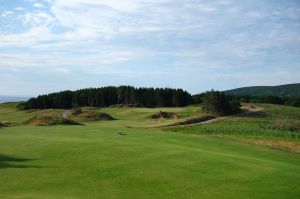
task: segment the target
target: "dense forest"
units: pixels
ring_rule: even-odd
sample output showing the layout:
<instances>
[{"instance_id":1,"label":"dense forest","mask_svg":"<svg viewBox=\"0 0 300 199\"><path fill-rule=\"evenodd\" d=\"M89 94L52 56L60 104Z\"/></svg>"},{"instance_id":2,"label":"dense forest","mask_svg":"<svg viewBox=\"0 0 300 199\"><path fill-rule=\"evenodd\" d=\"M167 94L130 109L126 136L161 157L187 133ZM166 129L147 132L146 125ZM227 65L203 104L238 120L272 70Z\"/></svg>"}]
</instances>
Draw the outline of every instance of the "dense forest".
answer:
<instances>
[{"instance_id":1,"label":"dense forest","mask_svg":"<svg viewBox=\"0 0 300 199\"><path fill-rule=\"evenodd\" d=\"M188 105L193 103L192 96L188 92L181 89L159 88L137 88L129 86L122 86L118 87L108 86L110 87L93 88L83 89L75 91L65 91L38 96L37 98L33 98L29 99L26 103L22 104L22 109L38 109L57 108L66 109L74 107L88 106L99 107L107 107L112 105L121 104L129 106L154 107L180 107Z\"/></svg>"}]
</instances>

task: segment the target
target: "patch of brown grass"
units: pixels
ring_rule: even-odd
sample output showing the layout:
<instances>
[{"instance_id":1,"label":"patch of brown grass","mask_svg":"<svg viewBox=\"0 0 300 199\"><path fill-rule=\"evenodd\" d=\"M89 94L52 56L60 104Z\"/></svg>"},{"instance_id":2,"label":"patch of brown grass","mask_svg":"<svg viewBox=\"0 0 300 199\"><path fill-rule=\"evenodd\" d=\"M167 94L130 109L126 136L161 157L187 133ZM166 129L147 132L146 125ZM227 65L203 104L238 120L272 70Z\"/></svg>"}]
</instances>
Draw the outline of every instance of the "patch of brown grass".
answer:
<instances>
[{"instance_id":1,"label":"patch of brown grass","mask_svg":"<svg viewBox=\"0 0 300 199\"><path fill-rule=\"evenodd\" d=\"M296 153L300 153L300 144L298 141L284 140L271 139L265 138L261 139L251 138L235 137L227 136L219 136L217 137L228 139L235 140L255 145L269 148L278 150Z\"/></svg>"},{"instance_id":2,"label":"patch of brown grass","mask_svg":"<svg viewBox=\"0 0 300 199\"><path fill-rule=\"evenodd\" d=\"M277 128L282 130L295 131L299 131L300 129L300 120L288 118L277 118L276 120L275 118L271 125L272 128Z\"/></svg>"}]
</instances>

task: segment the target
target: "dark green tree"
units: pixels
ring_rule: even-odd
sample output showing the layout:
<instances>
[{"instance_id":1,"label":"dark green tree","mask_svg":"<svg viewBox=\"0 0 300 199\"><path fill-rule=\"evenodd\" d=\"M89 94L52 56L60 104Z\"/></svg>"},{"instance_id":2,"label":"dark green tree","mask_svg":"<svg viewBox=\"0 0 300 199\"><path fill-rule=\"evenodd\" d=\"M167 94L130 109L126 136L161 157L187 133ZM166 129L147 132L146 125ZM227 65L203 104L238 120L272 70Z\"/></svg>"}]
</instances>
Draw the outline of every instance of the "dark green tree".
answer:
<instances>
[{"instance_id":1,"label":"dark green tree","mask_svg":"<svg viewBox=\"0 0 300 199\"><path fill-rule=\"evenodd\" d=\"M224 93L217 91L212 90L205 93L204 92L203 99L203 109L208 113L218 115L227 115L235 113L239 111L240 109L240 105L239 101L235 100L234 101L230 101L230 98L225 95Z\"/></svg>"}]
</instances>

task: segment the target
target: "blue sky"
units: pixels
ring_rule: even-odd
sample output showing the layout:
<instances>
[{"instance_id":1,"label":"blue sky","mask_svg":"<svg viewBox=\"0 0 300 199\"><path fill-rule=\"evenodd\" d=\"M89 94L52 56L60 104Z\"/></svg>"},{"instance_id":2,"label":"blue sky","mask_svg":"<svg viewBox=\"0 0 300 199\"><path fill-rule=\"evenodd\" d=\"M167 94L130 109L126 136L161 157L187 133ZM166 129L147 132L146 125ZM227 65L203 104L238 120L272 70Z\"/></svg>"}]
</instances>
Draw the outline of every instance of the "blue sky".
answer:
<instances>
[{"instance_id":1,"label":"blue sky","mask_svg":"<svg viewBox=\"0 0 300 199\"><path fill-rule=\"evenodd\" d=\"M300 82L300 0L254 0L248 1L228 0L65 0L0 0L0 95L29 96L67 89L74 90L80 88L113 85L127 85L152 87L181 87L192 93L196 93L211 89L224 90L243 86L262 85L275 85Z\"/></svg>"}]
</instances>

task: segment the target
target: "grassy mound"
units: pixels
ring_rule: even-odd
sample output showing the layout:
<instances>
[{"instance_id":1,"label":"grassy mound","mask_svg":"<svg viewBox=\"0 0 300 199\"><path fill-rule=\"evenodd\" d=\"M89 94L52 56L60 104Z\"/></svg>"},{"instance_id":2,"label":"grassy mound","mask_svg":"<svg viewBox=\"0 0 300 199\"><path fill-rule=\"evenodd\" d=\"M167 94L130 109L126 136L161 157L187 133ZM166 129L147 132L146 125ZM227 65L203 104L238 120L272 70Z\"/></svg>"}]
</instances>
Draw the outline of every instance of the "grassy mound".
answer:
<instances>
[{"instance_id":1,"label":"grassy mound","mask_svg":"<svg viewBox=\"0 0 300 199\"><path fill-rule=\"evenodd\" d=\"M79 114L85 118L85 121L107 121L116 120L116 119L109 115L110 114L99 112L95 112L89 111L91 112L85 112L81 114Z\"/></svg>"},{"instance_id":2,"label":"grassy mound","mask_svg":"<svg viewBox=\"0 0 300 199\"><path fill-rule=\"evenodd\" d=\"M24 124L28 125L39 126L44 126L61 125L81 125L81 124L69 119L55 117L47 116L34 116L34 117L24 122Z\"/></svg>"},{"instance_id":3,"label":"grassy mound","mask_svg":"<svg viewBox=\"0 0 300 199\"><path fill-rule=\"evenodd\" d=\"M203 122L217 118L215 116L207 115L205 116L204 116L197 118L190 119L185 121L174 124L174 126L179 125L185 125L194 124L198 123Z\"/></svg>"},{"instance_id":4,"label":"grassy mound","mask_svg":"<svg viewBox=\"0 0 300 199\"><path fill-rule=\"evenodd\" d=\"M167 112L159 111L159 112L154 114L153 116L152 114L152 119L176 119L180 117L177 113L171 112Z\"/></svg>"}]
</instances>

